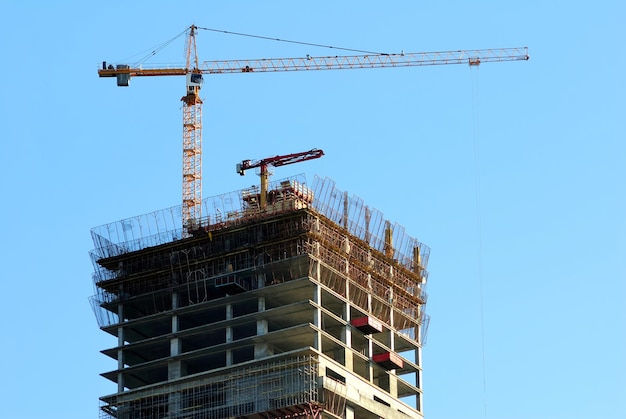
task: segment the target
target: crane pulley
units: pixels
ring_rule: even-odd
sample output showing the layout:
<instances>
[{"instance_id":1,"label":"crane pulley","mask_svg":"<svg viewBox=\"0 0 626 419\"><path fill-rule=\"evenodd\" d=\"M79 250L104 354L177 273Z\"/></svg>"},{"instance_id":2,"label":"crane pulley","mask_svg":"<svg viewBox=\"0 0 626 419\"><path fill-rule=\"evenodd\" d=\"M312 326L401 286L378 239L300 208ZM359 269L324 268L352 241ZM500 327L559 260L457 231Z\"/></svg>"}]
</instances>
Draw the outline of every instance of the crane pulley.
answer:
<instances>
[{"instance_id":1,"label":"crane pulley","mask_svg":"<svg viewBox=\"0 0 626 419\"><path fill-rule=\"evenodd\" d=\"M182 207L183 231L198 227L202 220L201 208L202 192L202 102L199 93L202 86L204 74L216 74L274 72L368 68L389 68L457 64L465 63L473 66L489 62L524 61L529 59L527 47L410 53L315 57L258 59L246 60L219 60L199 62L196 49L196 33L199 27L190 25L186 45L186 61L185 65L159 67L133 66L126 64L108 64L105 60L98 72L99 77L116 77L118 86L129 86L131 77L148 76L186 76L186 94L182 97L183 107L183 180Z\"/></svg>"},{"instance_id":2,"label":"crane pulley","mask_svg":"<svg viewBox=\"0 0 626 419\"><path fill-rule=\"evenodd\" d=\"M308 151L284 155L279 155L255 161L249 160L244 160L236 165L236 170L241 176L245 175L245 171L254 168L260 168L261 187L260 192L260 207L262 210L266 208L269 180L269 166L277 167L297 163L322 157L325 153L319 149L313 149Z\"/></svg>"}]
</instances>

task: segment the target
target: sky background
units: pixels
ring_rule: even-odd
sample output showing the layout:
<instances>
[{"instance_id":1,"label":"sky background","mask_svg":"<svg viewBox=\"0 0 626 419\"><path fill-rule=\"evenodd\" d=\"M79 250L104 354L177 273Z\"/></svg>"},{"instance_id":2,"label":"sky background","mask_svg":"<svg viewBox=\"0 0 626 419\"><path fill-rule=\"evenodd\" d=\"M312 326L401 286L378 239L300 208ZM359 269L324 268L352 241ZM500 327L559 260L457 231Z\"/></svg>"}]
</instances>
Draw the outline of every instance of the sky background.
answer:
<instances>
[{"instance_id":1,"label":"sky background","mask_svg":"<svg viewBox=\"0 0 626 419\"><path fill-rule=\"evenodd\" d=\"M0 70L0 257L2 266L0 418L97 418L99 397L116 391L117 387L98 375L117 365L98 351L116 345L116 339L100 331L87 300L93 293L90 228L181 203L181 101L185 81L181 77L134 78L129 88L117 88L114 79L99 79L96 72L102 61L131 63L191 25L333 46L390 53L529 46L530 61L485 64L474 70L464 65L388 69L206 76L203 90L204 197L238 190L259 182L253 172L240 178L233 167L240 161L321 148L327 153L322 159L276 169L275 179L303 173L311 183L315 175L333 178L338 188L358 196L431 248L427 311L432 317L423 354L424 411L428 419L626 418L626 274L625 123L626 9L622 1L573 2L569 1L356 1L118 2L0 0L1 63ZM197 40L200 60L334 55L342 51L200 31ZM184 38L179 38L150 62L183 63Z\"/></svg>"}]
</instances>

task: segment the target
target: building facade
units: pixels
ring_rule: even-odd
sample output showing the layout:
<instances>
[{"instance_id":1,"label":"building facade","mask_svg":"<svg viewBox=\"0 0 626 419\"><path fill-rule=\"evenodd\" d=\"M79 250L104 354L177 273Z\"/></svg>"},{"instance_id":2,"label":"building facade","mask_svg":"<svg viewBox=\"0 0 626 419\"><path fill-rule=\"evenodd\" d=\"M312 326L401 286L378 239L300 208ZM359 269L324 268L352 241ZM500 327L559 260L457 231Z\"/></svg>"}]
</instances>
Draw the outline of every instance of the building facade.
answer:
<instances>
[{"instance_id":1,"label":"building facade","mask_svg":"<svg viewBox=\"0 0 626 419\"><path fill-rule=\"evenodd\" d=\"M115 368L101 375L117 384L116 392L101 398L100 417L125 419L180 418L422 418L422 390L421 347L429 319L425 313L428 248L406 234L401 226L386 221L378 211L368 208L361 200L336 189L332 180L316 178L311 189L298 177L272 183L265 208L260 208L257 187L204 200L202 221L192 231L180 229L180 206L92 229L95 295L90 299L101 329L118 339L116 346L101 351L117 363Z\"/></svg>"}]
</instances>

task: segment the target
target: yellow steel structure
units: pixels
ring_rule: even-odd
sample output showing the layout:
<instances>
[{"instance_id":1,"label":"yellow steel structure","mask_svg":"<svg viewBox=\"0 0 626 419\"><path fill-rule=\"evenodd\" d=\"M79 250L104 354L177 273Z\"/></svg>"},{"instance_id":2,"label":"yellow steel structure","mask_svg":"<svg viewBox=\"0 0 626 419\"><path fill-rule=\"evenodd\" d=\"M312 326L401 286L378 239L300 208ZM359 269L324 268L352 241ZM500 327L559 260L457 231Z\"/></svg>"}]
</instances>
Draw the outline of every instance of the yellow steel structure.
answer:
<instances>
[{"instance_id":1,"label":"yellow steel structure","mask_svg":"<svg viewBox=\"0 0 626 419\"><path fill-rule=\"evenodd\" d=\"M488 62L525 61L529 59L527 47L410 53L353 55L354 56L332 56L292 58L281 58L238 60L219 60L198 62L196 47L197 26L190 25L186 43L186 66L158 67L143 66L133 67L124 64L108 65L104 62L98 73L100 77L116 77L118 86L128 86L131 77L148 76L187 76L187 90L182 99L183 103L183 194L182 215L184 230L200 226L201 220L202 170L201 166L202 152L202 101L199 94L204 74L248 73L370 68L387 68L457 64L467 64L474 66Z\"/></svg>"}]
</instances>

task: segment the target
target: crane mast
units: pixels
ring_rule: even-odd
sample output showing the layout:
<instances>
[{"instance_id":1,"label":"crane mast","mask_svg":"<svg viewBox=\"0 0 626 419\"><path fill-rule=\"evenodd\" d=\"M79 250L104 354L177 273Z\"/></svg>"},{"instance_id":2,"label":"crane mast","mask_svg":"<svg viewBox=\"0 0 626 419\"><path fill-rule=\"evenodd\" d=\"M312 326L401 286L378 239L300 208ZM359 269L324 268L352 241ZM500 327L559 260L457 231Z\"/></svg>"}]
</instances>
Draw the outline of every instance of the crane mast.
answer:
<instances>
[{"instance_id":1,"label":"crane mast","mask_svg":"<svg viewBox=\"0 0 626 419\"><path fill-rule=\"evenodd\" d=\"M180 99L183 103L183 155L182 218L184 235L199 226L202 221L202 102L200 95L204 74L217 74L273 72L372 68L387 68L459 64L467 64L474 66L489 62L524 61L529 59L527 47L411 53L313 57L257 59L243 60L223 60L205 61L200 64L197 55L196 42L197 26L190 25L186 42L186 65L150 67L142 65L132 66L125 64L107 65L105 60L98 72L99 77L116 77L118 86L129 86L131 77L160 76L186 76L186 94Z\"/></svg>"},{"instance_id":2,"label":"crane mast","mask_svg":"<svg viewBox=\"0 0 626 419\"><path fill-rule=\"evenodd\" d=\"M181 98L183 105L183 128L182 209L183 231L195 228L197 223L202 219L201 208L202 196L202 101L199 95L202 84L202 74L198 69L198 62L196 46L196 27L192 25L187 39L186 56L186 67L187 72L186 95Z\"/></svg>"}]
</instances>

